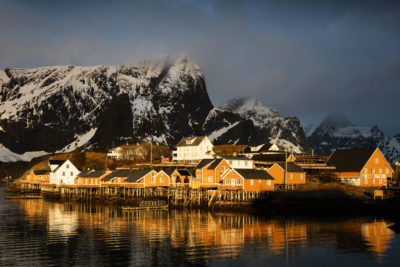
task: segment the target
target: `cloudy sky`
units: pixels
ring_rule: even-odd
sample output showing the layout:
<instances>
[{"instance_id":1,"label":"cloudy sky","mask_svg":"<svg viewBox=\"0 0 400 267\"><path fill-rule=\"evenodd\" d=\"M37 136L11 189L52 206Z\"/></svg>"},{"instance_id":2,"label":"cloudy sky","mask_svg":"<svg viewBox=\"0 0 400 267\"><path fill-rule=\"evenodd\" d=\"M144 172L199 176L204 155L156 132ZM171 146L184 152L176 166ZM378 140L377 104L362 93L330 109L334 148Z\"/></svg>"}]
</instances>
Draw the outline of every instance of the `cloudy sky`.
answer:
<instances>
[{"instance_id":1,"label":"cloudy sky","mask_svg":"<svg viewBox=\"0 0 400 267\"><path fill-rule=\"evenodd\" d=\"M362 126L378 125L387 134L400 134L400 5L393 1L219 1L197 0L141 1L74 1L38 0L34 1L0 0L0 68L13 67L34 67L46 65L116 65L150 57L169 55L173 58L186 53L201 67L205 75L211 100L216 105L235 97L244 96L255 96L267 106L275 108L282 114L288 116L296 115L305 120L316 120L331 111L338 111L348 115L351 121Z\"/></svg>"}]
</instances>

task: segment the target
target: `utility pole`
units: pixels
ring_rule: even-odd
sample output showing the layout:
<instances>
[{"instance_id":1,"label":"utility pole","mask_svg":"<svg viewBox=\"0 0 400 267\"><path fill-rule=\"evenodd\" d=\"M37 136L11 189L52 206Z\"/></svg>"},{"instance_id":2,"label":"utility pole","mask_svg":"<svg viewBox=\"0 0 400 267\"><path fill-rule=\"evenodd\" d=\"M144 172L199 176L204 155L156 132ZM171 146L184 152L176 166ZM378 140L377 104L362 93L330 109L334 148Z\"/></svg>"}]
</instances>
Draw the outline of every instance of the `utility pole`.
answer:
<instances>
[{"instance_id":1,"label":"utility pole","mask_svg":"<svg viewBox=\"0 0 400 267\"><path fill-rule=\"evenodd\" d=\"M285 191L287 191L287 187L288 189L287 184L287 150L285 147L285 171L284 175L285 174L284 178L285 186Z\"/></svg>"}]
</instances>

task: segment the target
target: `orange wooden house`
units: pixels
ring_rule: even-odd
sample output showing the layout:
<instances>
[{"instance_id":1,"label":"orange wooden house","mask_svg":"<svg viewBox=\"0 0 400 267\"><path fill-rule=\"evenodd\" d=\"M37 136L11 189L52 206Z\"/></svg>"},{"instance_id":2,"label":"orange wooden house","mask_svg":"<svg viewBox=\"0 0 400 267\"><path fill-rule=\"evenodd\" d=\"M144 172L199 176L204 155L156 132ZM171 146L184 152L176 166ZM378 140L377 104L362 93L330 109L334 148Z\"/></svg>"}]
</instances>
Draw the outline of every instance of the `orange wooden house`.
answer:
<instances>
[{"instance_id":1,"label":"orange wooden house","mask_svg":"<svg viewBox=\"0 0 400 267\"><path fill-rule=\"evenodd\" d=\"M254 169L229 169L223 176L220 182L219 189L241 189L244 191L258 192L261 191L273 191L274 189L275 180L267 171Z\"/></svg>"},{"instance_id":2,"label":"orange wooden house","mask_svg":"<svg viewBox=\"0 0 400 267\"><path fill-rule=\"evenodd\" d=\"M224 159L220 158L218 159L203 159L196 167L196 177L200 182L200 187L210 188L214 188L218 187L223 175L230 167L229 163Z\"/></svg>"},{"instance_id":3,"label":"orange wooden house","mask_svg":"<svg viewBox=\"0 0 400 267\"><path fill-rule=\"evenodd\" d=\"M158 172L155 177L155 182L157 185L158 186L165 187L169 187L171 183L171 176L173 172L174 171L162 170Z\"/></svg>"},{"instance_id":4,"label":"orange wooden house","mask_svg":"<svg viewBox=\"0 0 400 267\"><path fill-rule=\"evenodd\" d=\"M192 182L192 174L186 169L176 169L171 173L170 178L170 186L176 187L177 186L182 186L189 187Z\"/></svg>"},{"instance_id":5,"label":"orange wooden house","mask_svg":"<svg viewBox=\"0 0 400 267\"><path fill-rule=\"evenodd\" d=\"M162 184L159 180L156 179L157 173L155 170L151 170L150 169L146 170L140 170L130 171L129 175L122 183L123 186L138 187L156 187L163 186L167 185L165 180Z\"/></svg>"},{"instance_id":6,"label":"orange wooden house","mask_svg":"<svg viewBox=\"0 0 400 267\"><path fill-rule=\"evenodd\" d=\"M91 170L89 171L84 171L78 174L77 178L75 180L75 184L79 185L88 186L100 186L102 178L103 178L112 172L110 171L99 171Z\"/></svg>"},{"instance_id":7,"label":"orange wooden house","mask_svg":"<svg viewBox=\"0 0 400 267\"><path fill-rule=\"evenodd\" d=\"M49 182L50 174L50 170L32 170L27 174L26 179L29 183L47 183Z\"/></svg>"},{"instance_id":8,"label":"orange wooden house","mask_svg":"<svg viewBox=\"0 0 400 267\"><path fill-rule=\"evenodd\" d=\"M286 179L286 184L290 185L305 184L306 180L305 178L306 174L306 172L300 167L292 162L287 162ZM284 163L275 163L273 166L268 169L268 173L275 179L275 184L278 185L284 185L285 183L285 174L286 164Z\"/></svg>"},{"instance_id":9,"label":"orange wooden house","mask_svg":"<svg viewBox=\"0 0 400 267\"><path fill-rule=\"evenodd\" d=\"M331 154L326 163L329 166L336 166L336 171L335 173L342 182L358 186L371 187L387 187L387 180L393 178L393 170L379 149L380 148L360 148L358 149L337 149Z\"/></svg>"}]
</instances>

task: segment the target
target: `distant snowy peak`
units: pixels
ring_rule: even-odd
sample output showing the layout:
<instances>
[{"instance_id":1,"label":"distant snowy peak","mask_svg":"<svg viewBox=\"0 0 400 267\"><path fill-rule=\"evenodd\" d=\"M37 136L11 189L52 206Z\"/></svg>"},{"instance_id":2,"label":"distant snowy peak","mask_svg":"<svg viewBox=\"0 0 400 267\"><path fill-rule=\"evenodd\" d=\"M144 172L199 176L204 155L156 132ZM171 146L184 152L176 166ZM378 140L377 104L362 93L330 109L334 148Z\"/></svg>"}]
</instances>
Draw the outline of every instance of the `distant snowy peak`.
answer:
<instances>
[{"instance_id":1,"label":"distant snowy peak","mask_svg":"<svg viewBox=\"0 0 400 267\"><path fill-rule=\"evenodd\" d=\"M159 88L165 93L172 93L177 90L183 91L191 89L195 89L198 88L197 84L199 81L204 81L204 76L199 66L192 61L187 55L184 55L175 62L168 70L164 79L160 84Z\"/></svg>"},{"instance_id":2,"label":"distant snowy peak","mask_svg":"<svg viewBox=\"0 0 400 267\"><path fill-rule=\"evenodd\" d=\"M247 98L236 98L229 101L220 105L219 104L219 108L223 110L228 110L237 113L246 117L252 120L257 125L268 123L272 119L276 117L280 117L279 113L275 110L267 107L262 104L258 99L250 97Z\"/></svg>"},{"instance_id":3,"label":"distant snowy peak","mask_svg":"<svg viewBox=\"0 0 400 267\"><path fill-rule=\"evenodd\" d=\"M390 162L400 158L400 141L395 137L386 137L382 131L377 126L365 127L356 126L349 121L345 116L336 113L328 115L326 119L318 126L308 138L311 147L313 147L318 154L324 154L328 155L336 149L344 149L368 147L379 147Z\"/></svg>"}]
</instances>

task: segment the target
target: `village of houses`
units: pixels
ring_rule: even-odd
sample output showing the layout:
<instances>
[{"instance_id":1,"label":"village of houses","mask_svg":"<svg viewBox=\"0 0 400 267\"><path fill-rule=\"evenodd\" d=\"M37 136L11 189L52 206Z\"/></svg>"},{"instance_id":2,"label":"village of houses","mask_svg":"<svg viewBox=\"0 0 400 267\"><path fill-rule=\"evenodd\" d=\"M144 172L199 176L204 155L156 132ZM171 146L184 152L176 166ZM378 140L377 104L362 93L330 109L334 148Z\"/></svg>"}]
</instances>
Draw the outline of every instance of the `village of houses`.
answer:
<instances>
[{"instance_id":1,"label":"village of houses","mask_svg":"<svg viewBox=\"0 0 400 267\"><path fill-rule=\"evenodd\" d=\"M214 146L208 137L184 137L177 143L176 148L172 153L172 160L164 159L157 163L138 164L138 169L118 168L114 170L80 170L69 160L48 160L48 169L31 169L20 184L26 189L36 189L45 192L51 192L60 191L66 193L84 194L81 190L88 192L103 192L136 196L146 196L142 189L170 189L183 189L194 192L199 191L207 192L206 196L211 196L217 192L221 195L228 195L234 192L248 196L256 197L263 193L282 190L292 190L309 182L309 176L322 173L327 173L333 176L337 181L355 186L380 188L389 186L394 176L394 170L378 148L338 149L328 156L323 156L296 154L286 151L275 144L264 144L257 146L241 146L227 153L222 150L223 146ZM113 149L106 156L116 160L123 158L121 146Z\"/></svg>"}]
</instances>

